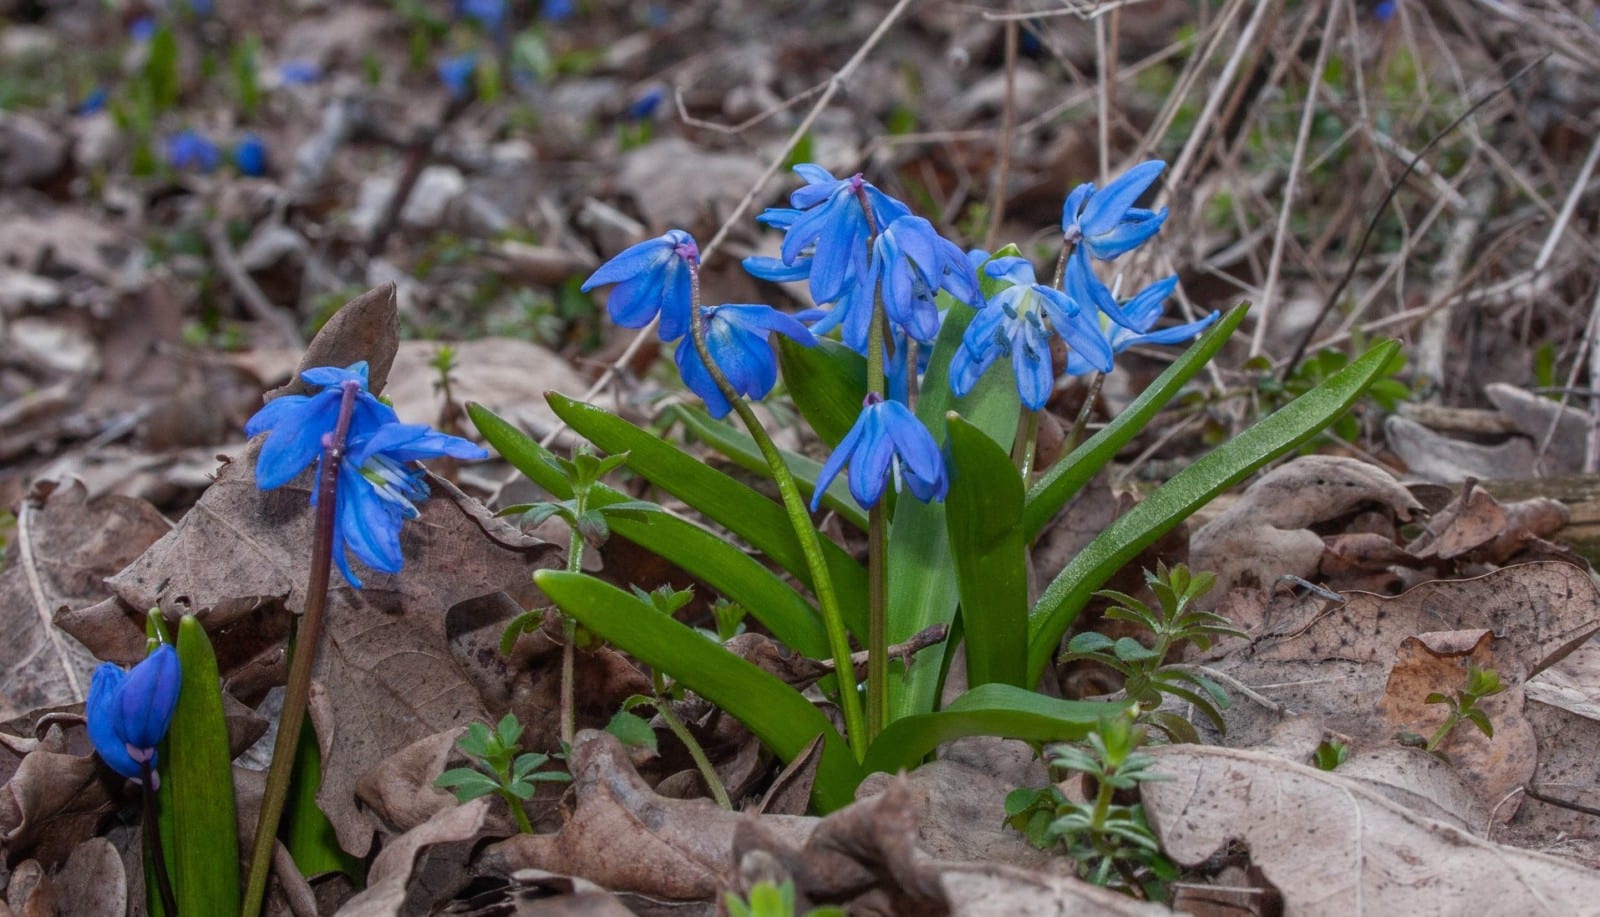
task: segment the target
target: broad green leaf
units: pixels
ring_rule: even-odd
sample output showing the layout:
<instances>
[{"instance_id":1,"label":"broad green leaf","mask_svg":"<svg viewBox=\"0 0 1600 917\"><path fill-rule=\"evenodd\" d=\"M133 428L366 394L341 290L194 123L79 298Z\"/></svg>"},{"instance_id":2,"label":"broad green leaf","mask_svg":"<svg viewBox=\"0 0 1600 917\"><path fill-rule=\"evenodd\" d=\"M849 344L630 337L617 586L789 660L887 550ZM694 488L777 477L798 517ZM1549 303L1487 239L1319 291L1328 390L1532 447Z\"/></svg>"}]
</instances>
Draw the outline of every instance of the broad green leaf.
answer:
<instances>
[{"instance_id":1,"label":"broad green leaf","mask_svg":"<svg viewBox=\"0 0 1600 917\"><path fill-rule=\"evenodd\" d=\"M1030 545L1059 510L1134 437L1144 429L1163 406L1174 397L1188 380L1201 370L1225 343L1249 310L1249 303L1243 303L1225 314L1109 424L1054 465L1029 488L1022 519L1025 538Z\"/></svg>"},{"instance_id":2,"label":"broad green leaf","mask_svg":"<svg viewBox=\"0 0 1600 917\"><path fill-rule=\"evenodd\" d=\"M827 645L821 619L814 607L778 576L754 558L709 531L652 505L646 510L628 496L601 484L590 491L591 505L601 508L627 503L637 511L611 517L610 526L615 533L691 573L728 598L743 606L788 646L815 659L828 657ZM480 405L470 404L467 412L492 447L537 484L559 496L568 485L547 459L552 456L542 446ZM865 634L864 602L843 605L847 628ZM784 532L793 535L780 511Z\"/></svg>"},{"instance_id":3,"label":"broad green leaf","mask_svg":"<svg viewBox=\"0 0 1600 917\"><path fill-rule=\"evenodd\" d=\"M1017 521L1022 511L1024 491L1022 480L1005 449L954 413L948 419L951 461L951 484L944 511L954 560L964 626L968 679L971 687L996 682L1022 687L1026 666L1028 602L1025 545Z\"/></svg>"},{"instance_id":4,"label":"broad green leaf","mask_svg":"<svg viewBox=\"0 0 1600 917\"><path fill-rule=\"evenodd\" d=\"M715 420L698 407L678 406L674 409L687 428L702 440L748 471L771 478L771 471L754 440L748 434L729 425ZM867 516L849 493L847 480L843 475L835 477L824 494L823 503L863 532L868 528ZM785 462L794 478L803 497L808 501L812 498L823 463L788 451L780 450Z\"/></svg>"},{"instance_id":5,"label":"broad green leaf","mask_svg":"<svg viewBox=\"0 0 1600 917\"><path fill-rule=\"evenodd\" d=\"M179 913L238 913L240 906L240 871L232 767L218 665L210 643L198 619L187 614L179 621L175 646L181 670L178 701L161 757L163 775L159 793L163 813L171 812L170 836L173 855L168 861Z\"/></svg>"},{"instance_id":6,"label":"broad green leaf","mask_svg":"<svg viewBox=\"0 0 1600 917\"><path fill-rule=\"evenodd\" d=\"M785 762L793 761L820 734L824 740L814 791L814 799L821 811L831 811L850 803L863 774L844 740L821 711L791 687L672 618L656 613L651 607L615 587L585 575L545 569L535 574L535 583L548 597L582 624L650 667L658 669L743 722L761 741Z\"/></svg>"},{"instance_id":7,"label":"broad green leaf","mask_svg":"<svg viewBox=\"0 0 1600 917\"><path fill-rule=\"evenodd\" d=\"M1040 597L1030 616L1028 684L1040 679L1063 636L1094 591L1149 544L1225 490L1315 435L1347 410L1378 375L1399 345L1391 341L1379 344L1326 381L1196 461L1107 528L1060 572Z\"/></svg>"},{"instance_id":8,"label":"broad green leaf","mask_svg":"<svg viewBox=\"0 0 1600 917\"><path fill-rule=\"evenodd\" d=\"M933 624L952 624L959 599L955 565L947 535L944 504L925 504L913 498L899 499L894 511L888 555L888 637L891 645L901 643ZM1011 374L989 373L966 398L956 399L949 389L949 364L975 311L965 305L951 304L931 356L916 407L916 415L932 432L936 441L943 443L947 412L958 411L967 422L997 442L1010 442L1014 436L1021 407ZM941 669L923 664L891 679L890 720L934 709Z\"/></svg>"},{"instance_id":9,"label":"broad green leaf","mask_svg":"<svg viewBox=\"0 0 1600 917\"><path fill-rule=\"evenodd\" d=\"M867 773L914 768L926 755L945 742L969 736L997 736L1037 742L1079 740L1093 730L1103 718L1127 708L1127 702L1061 700L1009 685L993 683L970 690L940 711L909 716L892 722L874 741L863 765Z\"/></svg>"},{"instance_id":10,"label":"broad green leaf","mask_svg":"<svg viewBox=\"0 0 1600 917\"><path fill-rule=\"evenodd\" d=\"M865 358L839 342L828 338L820 338L816 347L807 347L780 335L777 339L779 362L788 391L796 406L818 437L831 448L838 444L854 424L861 410L867 387L867 366Z\"/></svg>"},{"instance_id":11,"label":"broad green leaf","mask_svg":"<svg viewBox=\"0 0 1600 917\"><path fill-rule=\"evenodd\" d=\"M314 729L308 716L303 723L301 739L296 748L290 789L282 819L281 836L295 863L302 873L308 876L342 872L358 884L364 881L366 867L364 861L345 852L339 845L334 827L317 802L322 776L322 761Z\"/></svg>"},{"instance_id":12,"label":"broad green leaf","mask_svg":"<svg viewBox=\"0 0 1600 917\"><path fill-rule=\"evenodd\" d=\"M598 408L552 393L547 397L554 411L575 431L606 452L629 452L629 468L741 537L810 587L811 579L805 557L783 507L656 436ZM831 541L822 538L821 548L848 625L853 631L864 618L866 603L866 572L858 562Z\"/></svg>"}]
</instances>

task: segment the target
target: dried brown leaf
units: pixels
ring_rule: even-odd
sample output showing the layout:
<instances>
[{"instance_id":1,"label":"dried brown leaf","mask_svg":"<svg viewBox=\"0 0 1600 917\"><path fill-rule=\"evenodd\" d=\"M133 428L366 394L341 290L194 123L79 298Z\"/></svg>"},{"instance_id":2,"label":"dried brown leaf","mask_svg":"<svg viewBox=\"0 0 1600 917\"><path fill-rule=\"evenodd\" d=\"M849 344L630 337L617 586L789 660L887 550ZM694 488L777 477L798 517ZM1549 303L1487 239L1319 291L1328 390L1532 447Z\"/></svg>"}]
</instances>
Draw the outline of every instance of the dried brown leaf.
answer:
<instances>
[{"instance_id":1,"label":"dried brown leaf","mask_svg":"<svg viewBox=\"0 0 1600 917\"><path fill-rule=\"evenodd\" d=\"M368 887L341 907L337 913L343 917L393 917L401 913L407 897L407 888L420 853L432 846L470 840L480 831L488 809L488 799L480 798L461 805L442 809L427 821L394 839L378 854L368 875Z\"/></svg>"}]
</instances>

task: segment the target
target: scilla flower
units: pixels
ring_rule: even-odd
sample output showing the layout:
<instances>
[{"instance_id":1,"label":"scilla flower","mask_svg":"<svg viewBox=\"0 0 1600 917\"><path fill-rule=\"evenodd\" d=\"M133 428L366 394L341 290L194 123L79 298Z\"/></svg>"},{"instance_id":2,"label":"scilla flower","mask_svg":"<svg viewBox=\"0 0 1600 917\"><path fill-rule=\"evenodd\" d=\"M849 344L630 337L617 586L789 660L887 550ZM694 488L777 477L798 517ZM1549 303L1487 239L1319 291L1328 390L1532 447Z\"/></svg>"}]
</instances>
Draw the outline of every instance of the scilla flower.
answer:
<instances>
[{"instance_id":1,"label":"scilla flower","mask_svg":"<svg viewBox=\"0 0 1600 917\"><path fill-rule=\"evenodd\" d=\"M778 373L777 361L770 342L771 333L782 334L806 346L814 346L816 342L811 332L795 318L764 305L732 304L701 308L706 325L706 346L713 360L736 392L755 400L763 399L774 388ZM708 411L717 419L724 416L733 408L712 379L691 336L684 336L675 352L675 361L685 384L705 401Z\"/></svg>"},{"instance_id":2,"label":"scilla flower","mask_svg":"<svg viewBox=\"0 0 1600 917\"><path fill-rule=\"evenodd\" d=\"M166 156L168 164L175 170L191 170L207 173L214 171L219 163L220 155L215 144L203 135L191 130L185 130L168 137L166 145Z\"/></svg>"},{"instance_id":3,"label":"scilla flower","mask_svg":"<svg viewBox=\"0 0 1600 917\"><path fill-rule=\"evenodd\" d=\"M377 572L396 574L404 566L399 535L404 522L420 515L415 503L428 497L429 491L423 471L413 462L445 456L463 460L479 460L489 457L485 449L461 438L440 433L425 425L391 423L351 437L340 468L337 488L333 556L346 580L357 589L363 586L349 566L347 551ZM318 501L313 491L313 506Z\"/></svg>"},{"instance_id":4,"label":"scilla flower","mask_svg":"<svg viewBox=\"0 0 1600 917\"><path fill-rule=\"evenodd\" d=\"M98 755L118 774L131 779L142 779L145 767L153 773L156 763L156 747L166 735L178 700L180 681L180 666L175 650L164 643L129 671L110 663L103 664L94 672L85 707L88 734Z\"/></svg>"},{"instance_id":5,"label":"scilla flower","mask_svg":"<svg viewBox=\"0 0 1600 917\"><path fill-rule=\"evenodd\" d=\"M459 101L469 98L473 92L472 80L476 71L477 63L475 54L469 52L442 59L437 66L437 75L452 99Z\"/></svg>"},{"instance_id":6,"label":"scilla flower","mask_svg":"<svg viewBox=\"0 0 1600 917\"><path fill-rule=\"evenodd\" d=\"M233 162L241 174L252 177L259 177L266 174L268 163L268 153L264 142L257 134L247 133L236 143L232 152Z\"/></svg>"},{"instance_id":7,"label":"scilla flower","mask_svg":"<svg viewBox=\"0 0 1600 917\"><path fill-rule=\"evenodd\" d=\"M393 410L368 392L368 367L364 360L343 369L332 367L318 367L302 372L301 379L310 385L323 387L322 391L312 396L292 395L279 397L267 403L246 423L245 432L250 438L264 432L269 434L259 453L256 469L257 486L261 489L274 489L287 483L322 455L324 436L334 433L339 412L343 386L350 383L358 388L348 434L349 439L375 432L378 427L398 420Z\"/></svg>"},{"instance_id":8,"label":"scilla flower","mask_svg":"<svg viewBox=\"0 0 1600 917\"><path fill-rule=\"evenodd\" d=\"M1162 314L1165 302L1176 288L1178 279L1175 275L1150 285L1130 299L1116 308L1121 322L1110 327L1109 340L1113 353L1121 353L1133 346L1145 344L1175 344L1190 340L1211 325L1219 316L1215 310L1201 319L1187 324L1152 330ZM1068 354L1066 372L1073 375L1087 374L1095 369L1075 351Z\"/></svg>"},{"instance_id":9,"label":"scilla flower","mask_svg":"<svg viewBox=\"0 0 1600 917\"><path fill-rule=\"evenodd\" d=\"M886 315L891 322L903 327L910 337L920 342L929 343L936 337L940 324L939 309L934 299L940 289L946 290L957 300L976 307L981 305L977 276L961 248L941 237L928 220L915 216L902 216L886 226L875 240L867 286L872 287L881 283L881 295Z\"/></svg>"},{"instance_id":10,"label":"scilla flower","mask_svg":"<svg viewBox=\"0 0 1600 917\"><path fill-rule=\"evenodd\" d=\"M617 284L606 304L613 321L624 327L634 328L643 327L660 314L659 334L663 341L675 340L689 330L692 291L690 265L698 263L699 249L690 233L675 229L659 237L635 244L619 253L593 273L580 288L586 293L605 284Z\"/></svg>"},{"instance_id":11,"label":"scilla flower","mask_svg":"<svg viewBox=\"0 0 1600 917\"><path fill-rule=\"evenodd\" d=\"M818 509L823 494L836 476L848 465L849 491L863 508L876 506L892 476L898 488L902 480L916 498L924 502L943 500L949 488L940 449L922 423L901 403L869 392L856 422L829 458L819 475L811 506L813 512Z\"/></svg>"},{"instance_id":12,"label":"scilla flower","mask_svg":"<svg viewBox=\"0 0 1600 917\"><path fill-rule=\"evenodd\" d=\"M1129 170L1102 189L1097 189L1093 183L1081 184L1070 193L1065 202L1062 220L1062 230L1066 242L1080 244L1096 258L1109 261L1135 248L1157 232L1168 215L1166 207L1155 212L1132 206L1166 167L1162 161L1147 161Z\"/></svg>"},{"instance_id":13,"label":"scilla flower","mask_svg":"<svg viewBox=\"0 0 1600 917\"><path fill-rule=\"evenodd\" d=\"M989 367L1000 355L1010 356L1021 402L1030 410L1042 410L1052 390L1055 374L1049 347L1049 337L1058 333L1084 364L1109 372L1112 366L1112 351L1094 308L1061 291L1036 282L1031 264L1024 258L1010 257L993 259L983 267L987 275L1010 282L972 320L963 335L962 345L951 359L950 375L952 392L959 397L967 395Z\"/></svg>"}]
</instances>

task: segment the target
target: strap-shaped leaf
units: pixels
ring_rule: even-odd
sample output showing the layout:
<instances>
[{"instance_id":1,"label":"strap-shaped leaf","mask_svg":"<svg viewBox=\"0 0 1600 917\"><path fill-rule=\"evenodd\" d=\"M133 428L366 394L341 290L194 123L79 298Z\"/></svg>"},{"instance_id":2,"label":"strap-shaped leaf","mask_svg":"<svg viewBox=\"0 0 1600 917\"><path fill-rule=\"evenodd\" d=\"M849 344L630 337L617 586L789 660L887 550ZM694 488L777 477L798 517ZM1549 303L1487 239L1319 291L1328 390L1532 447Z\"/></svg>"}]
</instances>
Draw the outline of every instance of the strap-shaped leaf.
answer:
<instances>
[{"instance_id":1,"label":"strap-shaped leaf","mask_svg":"<svg viewBox=\"0 0 1600 917\"><path fill-rule=\"evenodd\" d=\"M867 367L865 358L837 341L827 338L819 339L816 347L807 347L780 335L777 338L780 367L790 395L801 414L814 431L830 448L836 446L846 435L860 413L867 386Z\"/></svg>"},{"instance_id":2,"label":"strap-shaped leaf","mask_svg":"<svg viewBox=\"0 0 1600 917\"><path fill-rule=\"evenodd\" d=\"M553 393L546 397L554 410L571 428L603 450L613 454L629 452L628 467L662 489L680 498L704 515L731 530L810 587L810 572L797 538L782 507L729 476L710 467L657 436L599 408ZM865 634L866 572L858 562L831 541L822 538L821 549L836 590L846 626L859 636Z\"/></svg>"},{"instance_id":3,"label":"strap-shaped leaf","mask_svg":"<svg viewBox=\"0 0 1600 917\"><path fill-rule=\"evenodd\" d=\"M909 716L892 722L873 742L863 766L867 773L914 768L926 755L945 742L964 737L986 735L1040 742L1080 740L1097 726L1101 719L1127 708L1126 701L1071 701L1052 698L1018 687L993 683L970 690L940 711Z\"/></svg>"},{"instance_id":4,"label":"strap-shaped leaf","mask_svg":"<svg viewBox=\"0 0 1600 917\"><path fill-rule=\"evenodd\" d=\"M1295 448L1339 418L1380 374L1399 345L1389 340L1379 344L1338 373L1189 466L1108 527L1059 573L1040 597L1030 616L1028 684L1037 682L1063 636L1094 591L1149 544L1205 504L1258 469Z\"/></svg>"},{"instance_id":5,"label":"strap-shaped leaf","mask_svg":"<svg viewBox=\"0 0 1600 917\"><path fill-rule=\"evenodd\" d=\"M705 442L746 470L771 479L771 471L754 440L747 434L728 424L713 419L700 408L680 405L674 409L687 428ZM867 516L849 493L847 479L837 475L823 495L823 504L864 532L867 528ZM823 465L813 459L780 449L785 462L796 482L803 497L810 501Z\"/></svg>"},{"instance_id":6,"label":"strap-shaped leaf","mask_svg":"<svg viewBox=\"0 0 1600 917\"><path fill-rule=\"evenodd\" d=\"M1024 491L1022 480L1005 449L954 413L948 419L952 476L945 512L965 626L968 681L973 688L993 681L1022 687L1026 666L1028 602L1025 545L1017 520L1022 512Z\"/></svg>"},{"instance_id":7,"label":"strap-shaped leaf","mask_svg":"<svg viewBox=\"0 0 1600 917\"><path fill-rule=\"evenodd\" d=\"M1250 309L1249 303L1242 303L1224 315L1193 344L1110 423L1055 464L1029 488L1022 518L1025 538L1031 544L1055 514L1149 422L1214 355L1225 343Z\"/></svg>"},{"instance_id":8,"label":"strap-shaped leaf","mask_svg":"<svg viewBox=\"0 0 1600 917\"><path fill-rule=\"evenodd\" d=\"M611 531L685 570L746 609L788 647L817 659L828 655L825 632L816 609L781 579L754 558L705 529L651 504L639 512L608 517ZM559 473L554 472L549 451L481 405L468 404L468 415L492 447L533 481L559 497L570 498L570 486ZM594 507L640 502L601 484L591 491L590 500Z\"/></svg>"},{"instance_id":9,"label":"strap-shaped leaf","mask_svg":"<svg viewBox=\"0 0 1600 917\"><path fill-rule=\"evenodd\" d=\"M711 640L617 588L586 575L544 569L535 574L535 584L561 608L591 630L653 668L658 669L743 722L769 748L787 763L802 753L819 734L824 739L814 790L814 801L824 813L849 804L863 774L846 743L824 714L794 689Z\"/></svg>"}]
</instances>

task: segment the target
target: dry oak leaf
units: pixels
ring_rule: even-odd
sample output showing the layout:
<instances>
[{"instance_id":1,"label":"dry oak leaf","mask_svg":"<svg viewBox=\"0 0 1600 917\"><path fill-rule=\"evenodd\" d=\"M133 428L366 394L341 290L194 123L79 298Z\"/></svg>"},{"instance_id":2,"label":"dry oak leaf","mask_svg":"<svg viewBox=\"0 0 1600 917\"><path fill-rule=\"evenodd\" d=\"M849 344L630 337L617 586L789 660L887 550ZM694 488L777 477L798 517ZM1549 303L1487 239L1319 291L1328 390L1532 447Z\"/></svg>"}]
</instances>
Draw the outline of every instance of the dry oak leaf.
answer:
<instances>
[{"instance_id":1,"label":"dry oak leaf","mask_svg":"<svg viewBox=\"0 0 1600 917\"><path fill-rule=\"evenodd\" d=\"M521 534L440 478L429 476L433 495L402 531L403 571L394 577L364 571L365 589L356 590L336 575L331 583L325 632L315 665L311 713L325 765L319 800L336 829L341 846L358 857L367 852L373 827L356 809L356 784L368 771L415 740L486 718L483 703L449 648L445 613L458 603L524 583L555 547ZM218 644L219 657L254 658L272 646L231 647L233 631L252 633L264 609L284 607L297 614L304 606L307 554L313 539L314 513L309 504L309 472L277 491L257 490L253 473L258 443L252 443L239 459L223 466L216 481L170 533L108 583L117 599L86 610L70 623L102 633L108 619L138 629L134 611L153 607L195 613ZM127 635L123 650L142 651L142 635Z\"/></svg>"},{"instance_id":2,"label":"dry oak leaf","mask_svg":"<svg viewBox=\"0 0 1600 917\"><path fill-rule=\"evenodd\" d=\"M1252 861L1283 894L1286 913L1298 915L1349 915L1418 913L1506 915L1591 913L1600 896L1600 874L1555 858L1489 842L1444 823L1423 817L1337 775L1248 750L1182 745L1153 749L1158 771L1172 779L1141 785L1145 810L1166 854L1181 865L1199 865L1232 842L1248 847Z\"/></svg>"},{"instance_id":3,"label":"dry oak leaf","mask_svg":"<svg viewBox=\"0 0 1600 917\"><path fill-rule=\"evenodd\" d=\"M1358 460L1333 456L1304 456L1275 469L1251 485L1237 502L1195 532L1190 545L1191 567L1216 573L1219 585L1218 596L1237 585L1253 584L1268 586L1286 574L1306 578L1316 574L1324 552L1324 540L1309 526L1341 517L1365 505L1375 504L1386 508L1403 520L1423 506L1385 470Z\"/></svg>"},{"instance_id":4,"label":"dry oak leaf","mask_svg":"<svg viewBox=\"0 0 1600 917\"><path fill-rule=\"evenodd\" d=\"M118 807L111 789L111 780L121 781L100 767L97 758L92 755L76 755L57 750L58 742L47 741L27 752L0 790L0 844L9 862L26 855L50 865L62 863L81 842L93 836L103 819Z\"/></svg>"},{"instance_id":5,"label":"dry oak leaf","mask_svg":"<svg viewBox=\"0 0 1600 917\"><path fill-rule=\"evenodd\" d=\"M406 902L408 884L418 857L426 848L440 844L460 842L474 838L481 830L488 808L488 798L480 798L457 806L441 809L432 818L392 840L377 856L368 875L368 887L344 904L337 912L338 917L399 917Z\"/></svg>"},{"instance_id":6,"label":"dry oak leaf","mask_svg":"<svg viewBox=\"0 0 1600 917\"><path fill-rule=\"evenodd\" d=\"M1538 741L1537 768L1529 785L1542 796L1578 807L1563 806L1525 795L1512 827L1532 835L1549 838L1560 833L1600 841L1600 804L1600 645L1590 641L1560 662L1525 683L1526 711Z\"/></svg>"}]
</instances>

